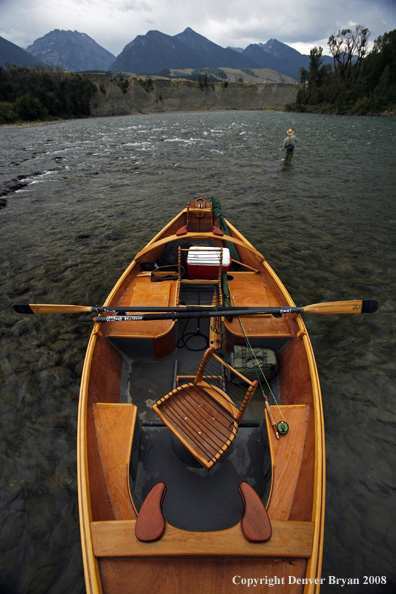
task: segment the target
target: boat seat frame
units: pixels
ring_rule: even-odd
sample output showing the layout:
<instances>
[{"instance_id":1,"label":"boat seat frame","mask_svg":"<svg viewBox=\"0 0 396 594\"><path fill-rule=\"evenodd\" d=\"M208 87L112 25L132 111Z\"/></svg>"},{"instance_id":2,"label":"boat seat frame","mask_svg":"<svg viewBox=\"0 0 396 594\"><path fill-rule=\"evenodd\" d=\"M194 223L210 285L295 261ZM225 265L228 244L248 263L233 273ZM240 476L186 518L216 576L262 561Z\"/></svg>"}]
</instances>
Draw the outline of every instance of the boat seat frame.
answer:
<instances>
[{"instance_id":1,"label":"boat seat frame","mask_svg":"<svg viewBox=\"0 0 396 594\"><path fill-rule=\"evenodd\" d=\"M208 470L212 468L226 452L234 440L241 420L248 404L258 385L258 380L251 381L232 367L216 354L214 347L209 347L205 353L193 382L179 386L163 397L152 406L154 412L202 466ZM241 378L249 386L239 408L229 396L220 388L207 382L208 376L204 376L204 372L209 362L212 357L227 369Z\"/></svg>"}]
</instances>

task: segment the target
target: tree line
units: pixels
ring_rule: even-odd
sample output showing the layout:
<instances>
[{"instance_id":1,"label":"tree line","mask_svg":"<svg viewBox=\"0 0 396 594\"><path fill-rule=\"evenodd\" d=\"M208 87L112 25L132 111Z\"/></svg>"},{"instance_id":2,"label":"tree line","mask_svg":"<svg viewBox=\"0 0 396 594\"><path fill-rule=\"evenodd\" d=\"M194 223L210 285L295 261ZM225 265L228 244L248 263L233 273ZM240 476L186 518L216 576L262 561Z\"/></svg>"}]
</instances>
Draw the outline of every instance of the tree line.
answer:
<instances>
[{"instance_id":1,"label":"tree line","mask_svg":"<svg viewBox=\"0 0 396 594\"><path fill-rule=\"evenodd\" d=\"M333 66L323 64L323 47L314 47L310 52L310 61L308 70L304 67L300 69L300 80L301 84L297 97L296 104L289 107L302 111L313 111L325 113L354 114L371 114L396 109L396 29L375 39L372 50L368 53L369 30L361 25L357 25L354 29L343 29L329 37L328 45L333 61Z\"/></svg>"},{"instance_id":2,"label":"tree line","mask_svg":"<svg viewBox=\"0 0 396 594\"><path fill-rule=\"evenodd\" d=\"M18 121L30 121L77 117L85 117L90 115L90 100L96 90L95 85L87 78L81 75L62 71L58 69L40 67L32 69L7 64L6 68L0 67L0 124L11 123Z\"/></svg>"}]
</instances>

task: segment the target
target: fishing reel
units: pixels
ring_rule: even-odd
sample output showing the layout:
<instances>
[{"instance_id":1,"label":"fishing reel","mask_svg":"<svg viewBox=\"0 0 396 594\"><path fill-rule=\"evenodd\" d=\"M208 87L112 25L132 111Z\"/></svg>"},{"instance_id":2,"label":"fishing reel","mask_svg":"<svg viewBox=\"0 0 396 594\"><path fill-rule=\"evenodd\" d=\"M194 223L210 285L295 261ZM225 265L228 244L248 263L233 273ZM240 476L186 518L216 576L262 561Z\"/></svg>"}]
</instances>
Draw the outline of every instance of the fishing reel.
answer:
<instances>
[{"instance_id":1,"label":"fishing reel","mask_svg":"<svg viewBox=\"0 0 396 594\"><path fill-rule=\"evenodd\" d=\"M284 421L280 421L277 425L276 427L279 434L281 435L285 435L288 433L289 429L289 424Z\"/></svg>"}]
</instances>

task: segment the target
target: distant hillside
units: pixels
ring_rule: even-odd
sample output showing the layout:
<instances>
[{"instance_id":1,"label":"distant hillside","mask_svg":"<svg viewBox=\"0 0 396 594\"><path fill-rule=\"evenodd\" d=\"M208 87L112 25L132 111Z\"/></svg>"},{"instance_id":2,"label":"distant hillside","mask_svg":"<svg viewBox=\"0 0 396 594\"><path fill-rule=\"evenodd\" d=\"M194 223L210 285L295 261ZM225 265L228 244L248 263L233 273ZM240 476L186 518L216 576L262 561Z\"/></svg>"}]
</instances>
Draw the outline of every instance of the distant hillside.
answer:
<instances>
[{"instance_id":1,"label":"distant hillside","mask_svg":"<svg viewBox=\"0 0 396 594\"><path fill-rule=\"evenodd\" d=\"M111 70L129 72L139 74L156 74L164 70L169 69L228 67L233 68L256 68L257 64L248 57L240 54L230 49L225 49L194 32L191 28L187 28L184 32L174 36L166 35L158 31L149 31L146 35L137 37L127 45L111 66Z\"/></svg>"},{"instance_id":2,"label":"distant hillside","mask_svg":"<svg viewBox=\"0 0 396 594\"><path fill-rule=\"evenodd\" d=\"M204 80L205 74L210 82L220 82L224 81L233 82L240 82L252 84L279 83L292 84L296 82L294 78L275 71L268 68L258 69L245 68L235 69L226 67L224 68L210 68L194 69L190 68L184 69L168 69L160 73L165 77L176 79L187 79L195 81ZM156 78L153 74L154 80Z\"/></svg>"},{"instance_id":3,"label":"distant hillside","mask_svg":"<svg viewBox=\"0 0 396 594\"><path fill-rule=\"evenodd\" d=\"M140 74L154 74L168 68L197 68L201 65L199 59L195 52L182 42L175 38L157 31L150 31L145 35L139 35L133 41L126 45L122 52L111 65L110 69L113 71L122 71Z\"/></svg>"},{"instance_id":4,"label":"distant hillside","mask_svg":"<svg viewBox=\"0 0 396 594\"><path fill-rule=\"evenodd\" d=\"M0 36L0 66L4 68L7 64L19 66L25 66L31 68L42 63L39 60L21 48L5 39Z\"/></svg>"},{"instance_id":5,"label":"distant hillside","mask_svg":"<svg viewBox=\"0 0 396 594\"><path fill-rule=\"evenodd\" d=\"M107 71L110 65L114 60L115 56L96 43L95 41L86 34L75 31L65 31L57 29L36 40L26 51L46 64L53 66L59 67L63 70L73 72L90 71L94 70Z\"/></svg>"},{"instance_id":6,"label":"distant hillside","mask_svg":"<svg viewBox=\"0 0 396 594\"><path fill-rule=\"evenodd\" d=\"M302 66L308 69L310 61L310 56L302 54L289 46L275 39L271 39L264 44L252 44L245 48L242 53L258 63L261 68L270 68L277 71L292 77L299 79L300 75L299 71ZM323 56L323 64L333 64L333 59L328 56Z\"/></svg>"}]
</instances>

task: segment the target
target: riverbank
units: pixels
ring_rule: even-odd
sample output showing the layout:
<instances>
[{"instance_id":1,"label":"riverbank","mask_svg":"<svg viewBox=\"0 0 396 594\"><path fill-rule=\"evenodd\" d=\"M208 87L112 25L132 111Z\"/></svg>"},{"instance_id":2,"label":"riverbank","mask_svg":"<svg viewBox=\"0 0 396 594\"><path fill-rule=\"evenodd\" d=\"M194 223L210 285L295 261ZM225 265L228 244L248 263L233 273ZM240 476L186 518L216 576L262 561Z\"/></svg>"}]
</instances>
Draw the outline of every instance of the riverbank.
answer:
<instances>
[{"instance_id":1,"label":"riverbank","mask_svg":"<svg viewBox=\"0 0 396 594\"><path fill-rule=\"evenodd\" d=\"M230 82L216 82L205 85L193 81L162 79L154 80L150 78L142 79L131 78L125 79L109 79L104 77L91 79L97 89L90 102L91 116L105 116L124 115L142 113L189 112L208 110L218 111L237 110L258 110L283 108L288 104L295 103L298 89L298 84L270 83L259 84Z\"/></svg>"}]
</instances>

